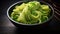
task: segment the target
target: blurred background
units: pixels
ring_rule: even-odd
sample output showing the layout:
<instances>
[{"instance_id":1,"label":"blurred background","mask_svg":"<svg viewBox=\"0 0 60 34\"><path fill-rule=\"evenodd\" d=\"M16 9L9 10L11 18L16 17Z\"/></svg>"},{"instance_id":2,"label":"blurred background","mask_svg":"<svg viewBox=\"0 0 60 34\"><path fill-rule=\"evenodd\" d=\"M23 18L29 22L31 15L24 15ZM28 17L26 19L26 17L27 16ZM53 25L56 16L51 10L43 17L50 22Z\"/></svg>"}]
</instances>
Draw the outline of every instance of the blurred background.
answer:
<instances>
[{"instance_id":1,"label":"blurred background","mask_svg":"<svg viewBox=\"0 0 60 34\"><path fill-rule=\"evenodd\" d=\"M13 34L20 33L18 31L22 32L20 31L25 31L27 30L25 29L23 30L16 27L11 23L7 17L6 13L7 15L7 11L8 7L15 3L19 1L23 1L21 0L0 0L0 34ZM60 1L58 0L42 0L40 1L44 1L52 5L54 9L54 14L55 12L54 17L51 22L49 22L48 26L44 27L42 28L44 29L40 28L42 29L37 28L39 29L32 29L31 32L32 30L37 31L60 31L60 6L59 8L60 4ZM29 1L27 0L22 0L25 1ZM28 29L27 29L28 32L30 30Z\"/></svg>"}]
</instances>

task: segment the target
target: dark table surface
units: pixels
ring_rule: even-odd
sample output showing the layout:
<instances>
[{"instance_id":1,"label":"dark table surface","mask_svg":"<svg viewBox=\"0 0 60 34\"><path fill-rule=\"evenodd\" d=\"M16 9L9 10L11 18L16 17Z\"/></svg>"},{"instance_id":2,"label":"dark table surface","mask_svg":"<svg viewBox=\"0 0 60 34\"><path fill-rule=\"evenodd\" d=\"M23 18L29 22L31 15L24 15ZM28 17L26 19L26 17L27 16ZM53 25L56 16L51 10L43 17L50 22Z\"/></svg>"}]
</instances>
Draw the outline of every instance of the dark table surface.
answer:
<instances>
[{"instance_id":1,"label":"dark table surface","mask_svg":"<svg viewBox=\"0 0 60 34\"><path fill-rule=\"evenodd\" d=\"M54 16L53 20L48 24L48 26L41 30L42 29L36 29L38 30L32 29L24 29L24 30L16 27L11 23L7 17L6 12L9 6L16 2L21 1L19 0L4 0L6 1L2 0L0 2L0 34L16 34L22 31L33 31L31 32L36 31L34 32L39 31L59 31L60 29L60 23L59 25L60 21L59 23L55 18Z\"/></svg>"}]
</instances>

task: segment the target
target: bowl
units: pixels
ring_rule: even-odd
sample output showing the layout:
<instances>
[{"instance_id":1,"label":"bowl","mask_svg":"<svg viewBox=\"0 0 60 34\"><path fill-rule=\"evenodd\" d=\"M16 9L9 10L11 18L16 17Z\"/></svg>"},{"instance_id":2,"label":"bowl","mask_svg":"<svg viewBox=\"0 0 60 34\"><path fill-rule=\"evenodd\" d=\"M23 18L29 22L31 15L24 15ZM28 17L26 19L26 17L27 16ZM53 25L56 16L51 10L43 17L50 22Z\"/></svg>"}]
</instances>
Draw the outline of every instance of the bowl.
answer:
<instances>
[{"instance_id":1,"label":"bowl","mask_svg":"<svg viewBox=\"0 0 60 34\"><path fill-rule=\"evenodd\" d=\"M49 4L43 1L39 1L40 3L48 5L51 10L49 19L45 21L41 24L27 24L19 23L13 20L10 16L10 14L14 11L12 11L16 5L22 4L23 2L27 3L25 2L30 2L28 1L21 1L17 2L10 6L7 10L7 16L8 18L11 22L12 23L16 26L19 27L34 27L39 26L39 27L44 25L44 26L49 24L46 23L49 23L53 17L54 13L54 11L53 7Z\"/></svg>"}]
</instances>

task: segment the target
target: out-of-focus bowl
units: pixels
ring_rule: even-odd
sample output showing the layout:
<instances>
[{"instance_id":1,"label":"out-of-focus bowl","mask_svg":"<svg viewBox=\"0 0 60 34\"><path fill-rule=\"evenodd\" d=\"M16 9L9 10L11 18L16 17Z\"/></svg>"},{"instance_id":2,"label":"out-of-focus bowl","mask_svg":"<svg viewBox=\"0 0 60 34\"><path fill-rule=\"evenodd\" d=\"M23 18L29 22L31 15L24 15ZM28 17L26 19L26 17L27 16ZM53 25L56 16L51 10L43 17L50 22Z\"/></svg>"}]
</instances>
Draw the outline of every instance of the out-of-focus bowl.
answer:
<instances>
[{"instance_id":1,"label":"out-of-focus bowl","mask_svg":"<svg viewBox=\"0 0 60 34\"><path fill-rule=\"evenodd\" d=\"M43 1L39 1L40 3L48 5L50 7L51 11L49 19L44 22L41 24L27 24L19 23L13 20L10 16L10 14L14 11L12 11L16 5L22 4L24 1L21 1L17 2L12 5L8 8L7 13L8 18L11 22L12 23L16 26L19 27L25 27L29 26L27 27L32 26L30 27L34 26L33 27L39 26L40 27L39 25L44 25L44 26L52 20L54 14L54 10L52 6L49 4ZM29 2L28 0L27 2ZM25 0L25 2L26 2L26 1Z\"/></svg>"}]
</instances>

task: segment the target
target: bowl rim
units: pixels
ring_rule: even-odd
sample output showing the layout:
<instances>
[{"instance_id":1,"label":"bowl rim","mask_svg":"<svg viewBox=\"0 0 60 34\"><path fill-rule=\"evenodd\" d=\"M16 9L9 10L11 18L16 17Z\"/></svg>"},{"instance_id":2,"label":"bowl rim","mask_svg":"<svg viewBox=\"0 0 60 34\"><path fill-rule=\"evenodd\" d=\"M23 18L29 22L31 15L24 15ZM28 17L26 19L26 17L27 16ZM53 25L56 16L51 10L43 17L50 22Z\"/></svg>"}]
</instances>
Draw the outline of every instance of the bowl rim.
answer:
<instances>
[{"instance_id":1,"label":"bowl rim","mask_svg":"<svg viewBox=\"0 0 60 34\"><path fill-rule=\"evenodd\" d=\"M23 2L25 1L19 1L15 3L10 6L7 10L7 17L12 21L15 23L22 25L30 25L28 26L34 25L38 25L43 24L47 22L51 19L52 19L52 18L54 14L54 10L52 6L48 3L47 3L44 1L39 1L37 2L42 2L46 4L50 7L53 12L51 16L49 17L51 18L49 18L45 21L41 23L33 24L28 24L20 23L14 20L9 16L9 12L10 8L11 8L15 5L19 3Z\"/></svg>"}]
</instances>

